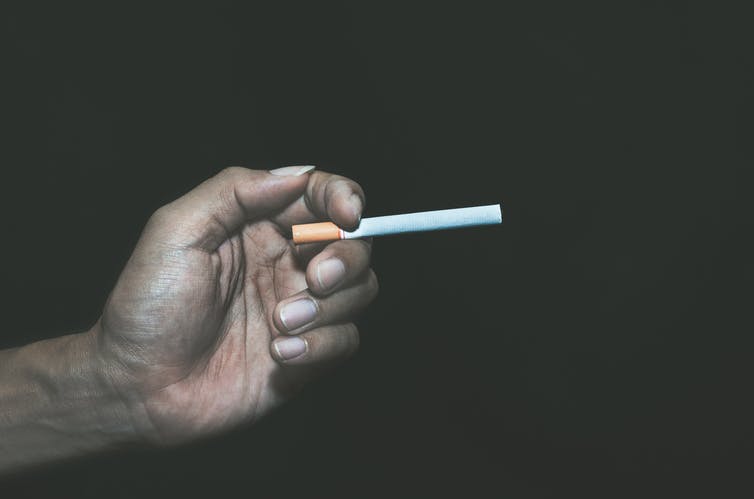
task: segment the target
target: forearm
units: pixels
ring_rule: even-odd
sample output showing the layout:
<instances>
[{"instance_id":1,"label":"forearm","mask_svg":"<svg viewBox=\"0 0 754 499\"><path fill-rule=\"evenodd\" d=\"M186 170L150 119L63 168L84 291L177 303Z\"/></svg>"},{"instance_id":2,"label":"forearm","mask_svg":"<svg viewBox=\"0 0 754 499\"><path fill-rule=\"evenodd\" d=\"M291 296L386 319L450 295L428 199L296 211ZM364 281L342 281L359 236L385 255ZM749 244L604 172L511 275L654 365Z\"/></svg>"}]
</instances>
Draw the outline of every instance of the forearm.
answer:
<instances>
[{"instance_id":1,"label":"forearm","mask_svg":"<svg viewBox=\"0 0 754 499\"><path fill-rule=\"evenodd\" d=\"M94 336L89 333L80 333L34 343L17 349L0 351L0 474L20 469L24 467L86 454L115 447L133 441L135 433L126 408L97 360Z\"/></svg>"}]
</instances>

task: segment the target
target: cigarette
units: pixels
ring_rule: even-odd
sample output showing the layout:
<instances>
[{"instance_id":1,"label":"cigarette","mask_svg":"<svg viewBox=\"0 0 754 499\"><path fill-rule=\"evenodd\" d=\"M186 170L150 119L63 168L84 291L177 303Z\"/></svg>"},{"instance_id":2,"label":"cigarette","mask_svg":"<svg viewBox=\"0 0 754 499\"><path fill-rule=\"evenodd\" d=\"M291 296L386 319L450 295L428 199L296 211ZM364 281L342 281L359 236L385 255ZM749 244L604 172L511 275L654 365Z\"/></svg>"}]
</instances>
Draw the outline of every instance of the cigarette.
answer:
<instances>
[{"instance_id":1,"label":"cigarette","mask_svg":"<svg viewBox=\"0 0 754 499\"><path fill-rule=\"evenodd\" d=\"M357 229L353 231L344 231L332 222L325 222L295 225L292 226L293 241L297 244L358 238L405 233L441 230L486 225L502 224L501 206L493 205L441 210L395 215L366 218L362 219Z\"/></svg>"}]
</instances>

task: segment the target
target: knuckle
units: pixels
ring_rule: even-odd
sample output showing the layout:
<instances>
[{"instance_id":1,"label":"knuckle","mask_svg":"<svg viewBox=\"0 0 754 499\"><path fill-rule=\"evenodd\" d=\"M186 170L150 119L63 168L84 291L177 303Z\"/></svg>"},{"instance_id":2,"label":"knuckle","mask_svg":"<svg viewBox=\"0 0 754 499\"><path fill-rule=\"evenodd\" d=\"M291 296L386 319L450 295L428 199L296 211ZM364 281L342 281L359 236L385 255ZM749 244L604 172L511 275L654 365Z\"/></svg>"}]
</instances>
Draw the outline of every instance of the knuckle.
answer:
<instances>
[{"instance_id":1,"label":"knuckle","mask_svg":"<svg viewBox=\"0 0 754 499\"><path fill-rule=\"evenodd\" d=\"M147 223L148 226L160 226L170 222L173 217L173 212L172 208L170 204L167 204L160 207L153 212L149 219Z\"/></svg>"},{"instance_id":2,"label":"knuckle","mask_svg":"<svg viewBox=\"0 0 754 499\"><path fill-rule=\"evenodd\" d=\"M222 169L217 175L217 177L228 179L236 178L248 172L248 169L242 167L236 166L230 166Z\"/></svg>"}]
</instances>

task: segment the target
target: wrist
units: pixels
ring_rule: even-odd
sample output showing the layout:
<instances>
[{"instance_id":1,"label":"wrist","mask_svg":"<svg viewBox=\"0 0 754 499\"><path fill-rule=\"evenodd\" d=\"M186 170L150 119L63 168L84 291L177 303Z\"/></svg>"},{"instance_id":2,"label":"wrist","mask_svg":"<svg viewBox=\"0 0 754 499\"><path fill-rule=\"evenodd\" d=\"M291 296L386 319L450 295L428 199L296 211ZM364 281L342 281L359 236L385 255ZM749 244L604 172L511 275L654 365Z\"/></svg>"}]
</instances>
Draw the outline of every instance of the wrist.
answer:
<instances>
[{"instance_id":1,"label":"wrist","mask_svg":"<svg viewBox=\"0 0 754 499\"><path fill-rule=\"evenodd\" d=\"M68 354L71 368L80 370L80 378L82 382L78 389L86 392L91 405L93 419L92 423L104 440L113 445L125 445L138 444L144 440L140 425L130 402L129 395L132 391L128 377L118 375L120 371L107 360L98 344L97 325L90 330L73 336L72 345Z\"/></svg>"},{"instance_id":2,"label":"wrist","mask_svg":"<svg viewBox=\"0 0 754 499\"><path fill-rule=\"evenodd\" d=\"M111 382L106 367L97 353L95 336L92 331L32 343L20 348L0 352L0 473L50 461L78 456L139 443L139 435L127 406Z\"/></svg>"},{"instance_id":3,"label":"wrist","mask_svg":"<svg viewBox=\"0 0 754 499\"><path fill-rule=\"evenodd\" d=\"M106 397L112 410L99 415L104 425L111 425L114 432L112 436L127 444L151 443L154 439L152 435L153 431L151 423L144 407L141 384L136 376L129 372L120 355L110 352L111 348L106 347L101 329L101 324L99 320L92 329L82 334L80 341L82 350L87 352L87 357L93 361L91 378L96 385L95 389Z\"/></svg>"}]
</instances>

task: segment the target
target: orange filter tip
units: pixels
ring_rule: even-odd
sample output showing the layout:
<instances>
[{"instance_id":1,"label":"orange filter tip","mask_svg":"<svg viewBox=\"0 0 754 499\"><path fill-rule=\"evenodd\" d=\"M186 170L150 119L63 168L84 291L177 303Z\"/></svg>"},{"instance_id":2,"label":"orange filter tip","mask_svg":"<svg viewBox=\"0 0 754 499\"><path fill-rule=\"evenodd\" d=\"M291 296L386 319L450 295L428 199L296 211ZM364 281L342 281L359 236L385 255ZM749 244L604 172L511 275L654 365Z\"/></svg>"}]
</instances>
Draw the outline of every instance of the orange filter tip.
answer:
<instances>
[{"instance_id":1,"label":"orange filter tip","mask_svg":"<svg viewBox=\"0 0 754 499\"><path fill-rule=\"evenodd\" d=\"M292 228L293 241L297 244L316 242L338 240L343 238L342 230L338 226L331 222L321 222L319 223L293 225Z\"/></svg>"}]
</instances>

